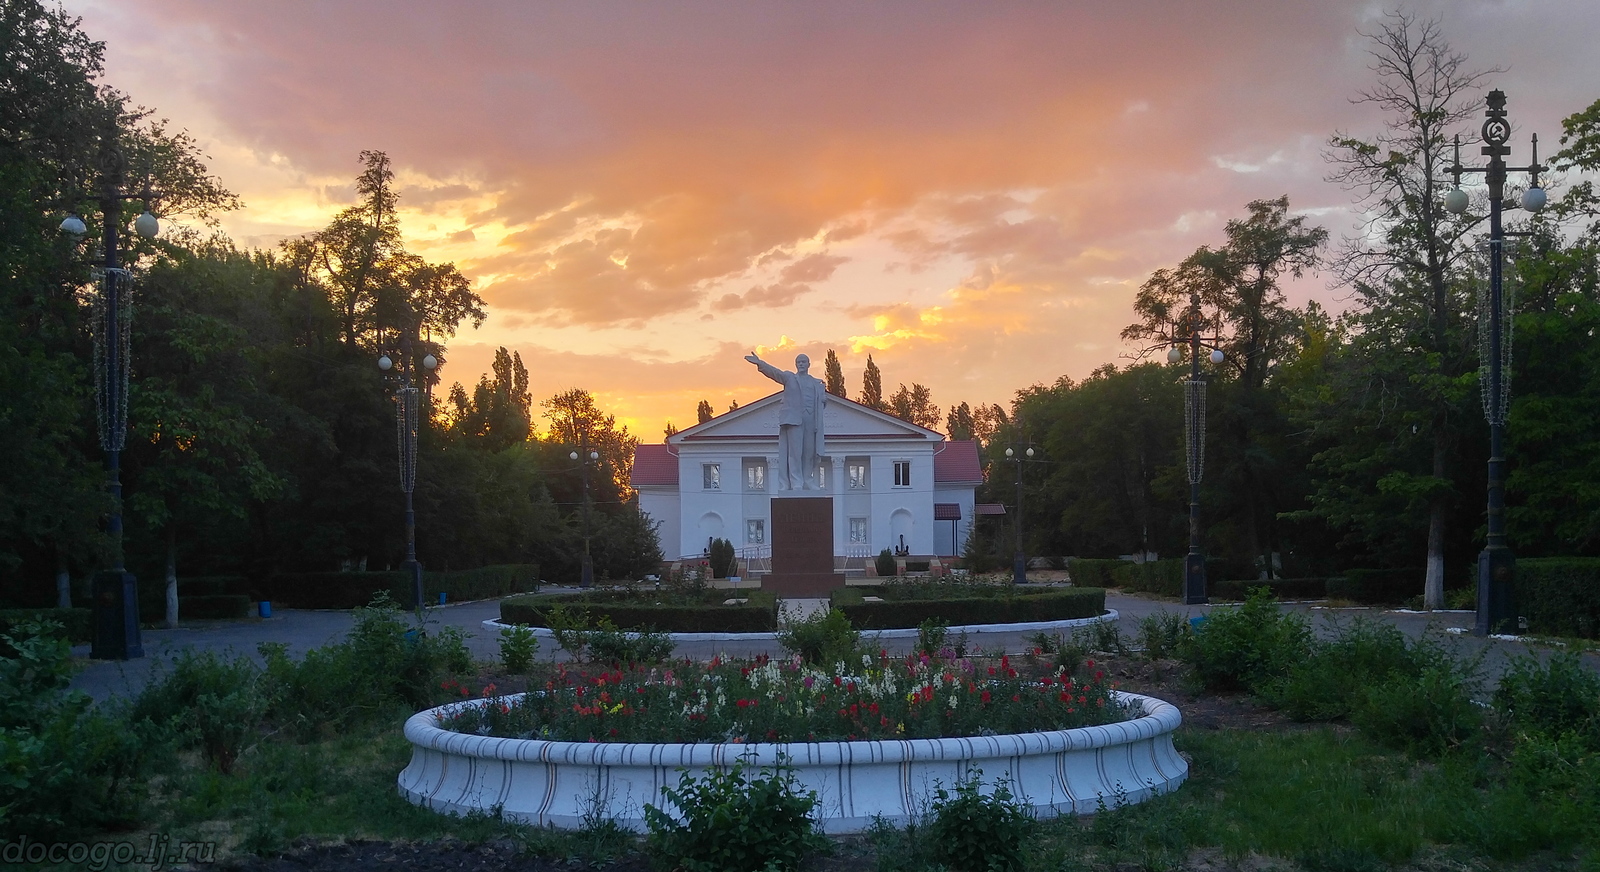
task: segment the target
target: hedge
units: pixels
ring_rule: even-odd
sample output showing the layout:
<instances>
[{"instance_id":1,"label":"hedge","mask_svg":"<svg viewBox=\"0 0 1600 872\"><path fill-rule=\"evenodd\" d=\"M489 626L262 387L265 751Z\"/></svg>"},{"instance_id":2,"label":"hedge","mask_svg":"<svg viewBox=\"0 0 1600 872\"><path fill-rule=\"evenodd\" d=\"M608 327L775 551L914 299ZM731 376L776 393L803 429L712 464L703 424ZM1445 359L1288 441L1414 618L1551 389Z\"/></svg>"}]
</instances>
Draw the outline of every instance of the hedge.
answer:
<instances>
[{"instance_id":1,"label":"hedge","mask_svg":"<svg viewBox=\"0 0 1600 872\"><path fill-rule=\"evenodd\" d=\"M1518 560L1513 584L1516 612L1528 618L1528 632L1585 638L1600 638L1600 558L1558 557Z\"/></svg>"},{"instance_id":2,"label":"hedge","mask_svg":"<svg viewBox=\"0 0 1600 872\"><path fill-rule=\"evenodd\" d=\"M1329 578L1327 584L1327 596L1332 599L1348 600L1364 604L1398 604L1422 594L1426 572L1423 568L1405 568L1401 569L1352 569L1341 577Z\"/></svg>"},{"instance_id":3,"label":"hedge","mask_svg":"<svg viewBox=\"0 0 1600 872\"><path fill-rule=\"evenodd\" d=\"M348 609L366 606L378 592L387 592L396 602L409 606L413 597L411 577L404 571L379 571L375 572L322 572L278 573L267 578L259 587L260 598L291 608L322 609ZM424 602L437 602L438 594L443 591L450 601L466 601L491 598L538 589L538 566L531 564L511 564L448 572L424 572Z\"/></svg>"},{"instance_id":4,"label":"hedge","mask_svg":"<svg viewBox=\"0 0 1600 872\"><path fill-rule=\"evenodd\" d=\"M1073 558L1067 565L1070 576L1075 585L1083 587L1098 587L1103 588L1116 586L1113 580L1112 575L1115 569L1129 562L1118 559L1093 559Z\"/></svg>"},{"instance_id":5,"label":"hedge","mask_svg":"<svg viewBox=\"0 0 1600 872\"><path fill-rule=\"evenodd\" d=\"M1296 579L1246 580L1231 580L1208 582L1208 596L1212 599L1244 601L1252 590L1261 587L1269 588L1274 598L1280 600L1324 599L1327 595L1328 578L1301 578Z\"/></svg>"},{"instance_id":6,"label":"hedge","mask_svg":"<svg viewBox=\"0 0 1600 872\"><path fill-rule=\"evenodd\" d=\"M672 605L609 601L580 594L557 596L521 596L507 598L500 603L502 623L549 627L548 615L552 608L560 606L573 613L584 612L592 625L605 617L620 629L671 632L774 632L777 627L776 600L754 597L739 605Z\"/></svg>"},{"instance_id":7,"label":"hedge","mask_svg":"<svg viewBox=\"0 0 1600 872\"><path fill-rule=\"evenodd\" d=\"M870 630L918 627L925 620L942 619L953 625L1045 621L1095 617L1104 613L1105 590L1100 588L1073 587L1068 589L1011 597L991 597L936 600L901 600L843 605L839 608L857 630Z\"/></svg>"},{"instance_id":8,"label":"hedge","mask_svg":"<svg viewBox=\"0 0 1600 872\"><path fill-rule=\"evenodd\" d=\"M33 621L52 621L63 627L56 635L63 636L74 644L90 643L93 637L93 617L91 608L25 608L0 610L0 634L9 634L16 625Z\"/></svg>"}]
</instances>

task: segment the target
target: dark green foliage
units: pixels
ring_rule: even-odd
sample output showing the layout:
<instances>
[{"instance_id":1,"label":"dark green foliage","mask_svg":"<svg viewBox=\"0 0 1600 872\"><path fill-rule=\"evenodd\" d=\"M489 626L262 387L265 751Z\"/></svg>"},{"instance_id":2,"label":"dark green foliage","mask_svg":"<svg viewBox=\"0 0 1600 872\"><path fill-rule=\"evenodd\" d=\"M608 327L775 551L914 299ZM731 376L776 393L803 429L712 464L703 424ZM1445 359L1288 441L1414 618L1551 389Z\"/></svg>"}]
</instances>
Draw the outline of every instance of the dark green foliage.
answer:
<instances>
[{"instance_id":1,"label":"dark green foliage","mask_svg":"<svg viewBox=\"0 0 1600 872\"><path fill-rule=\"evenodd\" d=\"M1182 595L1185 560L1177 558L1139 563L1128 561L1120 561L1111 574L1116 587L1174 597Z\"/></svg>"},{"instance_id":2,"label":"dark green foliage","mask_svg":"<svg viewBox=\"0 0 1600 872\"><path fill-rule=\"evenodd\" d=\"M945 642L948 635L948 621L942 618L931 618L919 623L916 651L931 658L938 656L941 649L945 646Z\"/></svg>"},{"instance_id":3,"label":"dark green foliage","mask_svg":"<svg viewBox=\"0 0 1600 872\"><path fill-rule=\"evenodd\" d=\"M697 605L653 602L643 598L632 601L608 601L604 596L580 595L565 596L531 596L509 597L500 603L501 619L504 623L551 627L550 616L552 608L580 609L595 619L608 618L616 627L626 630L654 628L664 632L773 632L777 626L776 602L753 596L739 605L723 606L720 594L715 604Z\"/></svg>"},{"instance_id":4,"label":"dark green foliage","mask_svg":"<svg viewBox=\"0 0 1600 872\"><path fill-rule=\"evenodd\" d=\"M997 781L988 794L982 792L981 769L970 769L966 779L955 785L953 791L939 784L934 791L934 799L925 829L934 857L951 869L978 872L1017 872L1024 868L1024 853L1033 829L1034 821L1025 806L1015 797L1006 781Z\"/></svg>"},{"instance_id":5,"label":"dark green foliage","mask_svg":"<svg viewBox=\"0 0 1600 872\"><path fill-rule=\"evenodd\" d=\"M1367 604L1400 604L1422 593L1425 574L1423 568L1409 569L1351 569L1342 576L1328 579L1326 589L1328 598L1346 600Z\"/></svg>"},{"instance_id":6,"label":"dark green foliage","mask_svg":"<svg viewBox=\"0 0 1600 872\"><path fill-rule=\"evenodd\" d=\"M1366 734L1383 743L1426 756L1436 756L1479 743L1484 712L1474 699L1479 687L1474 671L1447 657L1437 657L1415 675L1391 675L1388 679L1367 688L1360 706L1353 712L1352 719Z\"/></svg>"},{"instance_id":7,"label":"dark green foliage","mask_svg":"<svg viewBox=\"0 0 1600 872\"><path fill-rule=\"evenodd\" d=\"M712 539L709 550L709 560L714 578L725 578L729 576L735 560L735 548L728 539Z\"/></svg>"},{"instance_id":8,"label":"dark green foliage","mask_svg":"<svg viewBox=\"0 0 1600 872\"><path fill-rule=\"evenodd\" d=\"M1189 623L1185 616L1177 612L1162 611L1146 617L1140 621L1137 641L1144 658L1151 660L1167 659L1178 656L1187 644L1191 632Z\"/></svg>"},{"instance_id":9,"label":"dark green foliage","mask_svg":"<svg viewBox=\"0 0 1600 872\"><path fill-rule=\"evenodd\" d=\"M1311 651L1311 632L1304 618L1294 613L1281 613L1267 591L1258 588L1241 606L1215 608L1190 638L1184 657L1194 666L1196 678L1208 689L1257 691L1287 673L1292 665L1305 659Z\"/></svg>"},{"instance_id":10,"label":"dark green foliage","mask_svg":"<svg viewBox=\"0 0 1600 872\"><path fill-rule=\"evenodd\" d=\"M1291 665L1283 675L1256 688L1259 696L1297 720L1308 721L1334 720L1348 717L1365 703L1365 691L1396 678L1414 679L1437 658L1435 648L1412 643L1392 624L1357 619L1348 626L1340 628L1332 639L1314 642L1309 656Z\"/></svg>"},{"instance_id":11,"label":"dark green foliage","mask_svg":"<svg viewBox=\"0 0 1600 872\"><path fill-rule=\"evenodd\" d=\"M93 632L93 611L88 608L72 608L68 609L10 609L0 610L0 636L11 633L13 629L25 624L36 624L49 634L65 639L72 644L79 644L91 641ZM9 651L0 645L0 655L6 655Z\"/></svg>"},{"instance_id":12,"label":"dark green foliage","mask_svg":"<svg viewBox=\"0 0 1600 872\"><path fill-rule=\"evenodd\" d=\"M595 662L618 666L633 664L651 664L663 662L671 657L674 644L669 634L649 629L634 631L620 630L606 618L601 618L598 627L587 632L586 648Z\"/></svg>"},{"instance_id":13,"label":"dark green foliage","mask_svg":"<svg viewBox=\"0 0 1600 872\"><path fill-rule=\"evenodd\" d=\"M805 619L788 621L777 635L777 641L789 654L800 656L805 663L824 669L833 669L836 663L854 664L860 652L860 634L842 610L830 607L826 612L814 614Z\"/></svg>"},{"instance_id":14,"label":"dark green foliage","mask_svg":"<svg viewBox=\"0 0 1600 872\"><path fill-rule=\"evenodd\" d=\"M1540 736L1553 740L1568 738L1576 741L1590 753L1600 752L1600 675L1585 665L1577 655L1567 652L1556 652L1543 664L1531 657L1516 657L1502 677L1494 695L1495 706L1515 729L1532 736Z\"/></svg>"},{"instance_id":15,"label":"dark green foliage","mask_svg":"<svg viewBox=\"0 0 1600 872\"><path fill-rule=\"evenodd\" d=\"M1600 637L1600 558L1561 558L1523 559L1517 562L1514 593L1517 612L1529 618L1529 631L1536 633L1594 638Z\"/></svg>"},{"instance_id":16,"label":"dark green foliage","mask_svg":"<svg viewBox=\"0 0 1600 872\"><path fill-rule=\"evenodd\" d=\"M973 624L1060 620L1098 616L1104 612L1105 590L1093 588L1071 588L1024 595L973 597L954 599L911 599L842 606L840 610L856 628L866 630L916 627L929 619L943 619L953 626Z\"/></svg>"},{"instance_id":17,"label":"dark green foliage","mask_svg":"<svg viewBox=\"0 0 1600 872\"><path fill-rule=\"evenodd\" d=\"M1068 562L1068 568L1073 584L1082 587L1096 587L1105 588L1118 586L1114 577L1115 570L1128 561L1113 559L1098 559L1076 558Z\"/></svg>"},{"instance_id":18,"label":"dark green foliage","mask_svg":"<svg viewBox=\"0 0 1600 872\"><path fill-rule=\"evenodd\" d=\"M809 854L827 849L827 839L817 832L808 815L818 802L815 793L800 791L788 766L762 768L754 779L746 777L743 763L735 763L729 772L712 771L698 780L685 771L676 789L665 787L661 790L676 814L646 803L645 816L650 832L648 849L662 867L690 872L784 872L797 869Z\"/></svg>"},{"instance_id":19,"label":"dark green foliage","mask_svg":"<svg viewBox=\"0 0 1600 872\"><path fill-rule=\"evenodd\" d=\"M1248 581L1215 581L1207 577L1207 595L1214 600L1243 600L1247 598L1251 589L1267 588L1277 600L1299 600L1322 599L1327 596L1328 579L1318 578L1280 579Z\"/></svg>"},{"instance_id":20,"label":"dark green foliage","mask_svg":"<svg viewBox=\"0 0 1600 872\"><path fill-rule=\"evenodd\" d=\"M530 628L524 626L505 627L499 632L502 662L506 671L512 674L524 674L531 668L539 646L538 640Z\"/></svg>"},{"instance_id":21,"label":"dark green foliage","mask_svg":"<svg viewBox=\"0 0 1600 872\"><path fill-rule=\"evenodd\" d=\"M383 572L319 572L277 573L267 578L260 586L260 598L291 608L328 609L357 608L371 601L377 593L384 593L396 602L410 604L413 597L411 577L405 571ZM448 601L457 602L494 598L522 592L538 586L538 567L530 564L481 567L477 569L447 572L424 572L424 604L436 602L438 593L446 593Z\"/></svg>"},{"instance_id":22,"label":"dark green foliage","mask_svg":"<svg viewBox=\"0 0 1600 872\"><path fill-rule=\"evenodd\" d=\"M884 578L891 578L898 576L898 569L896 559L889 549L885 548L876 556L874 566L877 577Z\"/></svg>"},{"instance_id":23,"label":"dark green foliage","mask_svg":"<svg viewBox=\"0 0 1600 872\"><path fill-rule=\"evenodd\" d=\"M152 683L134 700L129 717L164 725L184 747L198 747L205 762L228 774L244 749L258 738L258 729L271 704L270 691L264 684L262 670L246 657L225 658L208 651L198 654L186 651L175 657L170 671Z\"/></svg>"},{"instance_id":24,"label":"dark green foliage","mask_svg":"<svg viewBox=\"0 0 1600 872\"><path fill-rule=\"evenodd\" d=\"M124 826L136 814L145 794L145 778L159 752L160 731L147 723L128 723L114 711L94 707L87 695L66 689L74 671L68 642L60 636L60 627L23 623L10 628L0 639L12 655L0 657L0 842L23 836L42 842L108 826Z\"/></svg>"}]
</instances>

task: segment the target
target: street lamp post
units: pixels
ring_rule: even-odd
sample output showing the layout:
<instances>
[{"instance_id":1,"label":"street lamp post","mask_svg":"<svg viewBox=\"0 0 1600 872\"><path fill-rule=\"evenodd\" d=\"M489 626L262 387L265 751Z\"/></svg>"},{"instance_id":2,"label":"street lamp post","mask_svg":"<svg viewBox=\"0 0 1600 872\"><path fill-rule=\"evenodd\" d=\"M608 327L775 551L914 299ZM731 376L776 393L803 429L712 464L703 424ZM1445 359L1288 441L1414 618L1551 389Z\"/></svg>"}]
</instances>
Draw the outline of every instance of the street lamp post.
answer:
<instances>
[{"instance_id":1,"label":"street lamp post","mask_svg":"<svg viewBox=\"0 0 1600 872\"><path fill-rule=\"evenodd\" d=\"M580 462L583 497L583 505L584 551L581 559L580 578L580 588L590 588L593 583L593 568L590 550L591 536L589 471L590 465L599 459L599 453L584 446L580 446L580 450L569 452L569 459Z\"/></svg>"},{"instance_id":2,"label":"street lamp post","mask_svg":"<svg viewBox=\"0 0 1600 872\"><path fill-rule=\"evenodd\" d=\"M1504 231L1502 220L1505 181L1508 171L1527 172L1531 183L1521 200L1524 210L1537 213L1546 203L1546 192L1539 187L1538 174L1546 168L1538 163L1536 134L1532 139L1532 163L1525 167L1508 167L1503 158L1512 152L1507 143L1511 132L1504 91L1490 91L1481 132L1485 143L1480 151L1490 159L1485 167L1466 167L1460 163L1460 139L1455 140L1455 161L1450 169L1456 185L1445 195L1445 209L1459 215L1468 209L1468 197L1459 184L1463 173L1483 173L1489 189L1490 253L1490 280L1485 323L1480 323L1480 386L1485 415L1490 427L1490 455L1488 465L1486 545L1479 557L1475 634L1481 636L1511 630L1515 617L1514 591L1515 556L1506 544L1504 510L1504 454L1505 424L1509 403L1511 340L1502 285L1504 237L1529 234Z\"/></svg>"},{"instance_id":3,"label":"street lamp post","mask_svg":"<svg viewBox=\"0 0 1600 872\"><path fill-rule=\"evenodd\" d=\"M1200 486L1203 470L1206 418L1206 381L1200 369L1200 351L1203 346L1211 349L1209 359L1214 365L1224 361L1224 353L1213 344L1203 342L1200 331L1202 320L1198 295L1193 294L1186 318L1187 337L1175 331L1167 356L1169 362L1175 364L1182 360L1184 343L1188 344L1191 363L1190 376L1185 382L1185 415L1186 463L1189 486L1189 549L1185 557L1184 580L1184 603L1192 605L1209 603L1206 588L1205 559L1202 548L1202 535L1200 515Z\"/></svg>"},{"instance_id":4,"label":"street lamp post","mask_svg":"<svg viewBox=\"0 0 1600 872\"><path fill-rule=\"evenodd\" d=\"M1026 583L1026 559L1022 544L1023 514L1022 464L1025 458L1031 460L1036 452L1029 446L1020 452L1009 446L1005 451L1005 456L1016 463L1016 518L1014 523L1015 543L1013 562L1013 583L1018 584Z\"/></svg>"},{"instance_id":5,"label":"street lamp post","mask_svg":"<svg viewBox=\"0 0 1600 872\"><path fill-rule=\"evenodd\" d=\"M94 631L90 657L98 659L133 659L143 657L138 611L137 578L126 570L123 537L120 453L125 448L131 328L131 273L120 264L119 237L123 201L137 198L121 193L120 154L112 155L102 182L101 198L104 284L102 295L95 300L94 334L97 428L107 472L107 490L112 502L106 528L112 543L113 569L96 574L94 586ZM134 222L135 231L143 238L152 238L159 233L159 221L147 208ZM86 224L74 213L62 221L59 229L77 239L87 232ZM148 192L138 199L149 200Z\"/></svg>"},{"instance_id":6,"label":"street lamp post","mask_svg":"<svg viewBox=\"0 0 1600 872\"><path fill-rule=\"evenodd\" d=\"M412 335L408 333L401 339L399 351L399 387L395 390L397 407L396 414L399 448L399 469L404 501L404 516L406 555L403 567L411 578L415 609L420 617L424 607L424 594L422 568L415 551L415 515L413 501L416 473L418 429L422 402L420 390L413 377L417 363L414 358ZM387 354L378 359L379 370L387 373L397 365ZM420 364L428 373L436 369L438 363L433 354L427 354Z\"/></svg>"}]
</instances>

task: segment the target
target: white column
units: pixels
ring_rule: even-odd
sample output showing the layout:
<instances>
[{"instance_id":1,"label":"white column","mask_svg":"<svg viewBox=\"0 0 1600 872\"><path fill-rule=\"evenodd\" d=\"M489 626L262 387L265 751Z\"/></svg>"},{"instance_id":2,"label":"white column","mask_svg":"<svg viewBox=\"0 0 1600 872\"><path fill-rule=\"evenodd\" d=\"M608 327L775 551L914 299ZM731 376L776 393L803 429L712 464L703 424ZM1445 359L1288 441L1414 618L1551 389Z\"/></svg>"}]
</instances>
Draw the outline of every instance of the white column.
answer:
<instances>
[{"instance_id":1,"label":"white column","mask_svg":"<svg viewBox=\"0 0 1600 872\"><path fill-rule=\"evenodd\" d=\"M847 553L848 543L848 522L845 501L844 457L835 454L831 459L830 491L833 499L834 529L834 550L836 556Z\"/></svg>"}]
</instances>

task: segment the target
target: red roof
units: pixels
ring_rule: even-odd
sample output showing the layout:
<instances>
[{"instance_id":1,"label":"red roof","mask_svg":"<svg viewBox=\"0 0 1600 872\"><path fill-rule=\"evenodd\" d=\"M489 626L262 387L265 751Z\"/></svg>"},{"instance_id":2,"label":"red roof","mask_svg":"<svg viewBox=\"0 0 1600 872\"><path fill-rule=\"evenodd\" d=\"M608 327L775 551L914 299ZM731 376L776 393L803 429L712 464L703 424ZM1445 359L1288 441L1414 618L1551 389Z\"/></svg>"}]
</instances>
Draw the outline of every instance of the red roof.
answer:
<instances>
[{"instance_id":1,"label":"red roof","mask_svg":"<svg viewBox=\"0 0 1600 872\"><path fill-rule=\"evenodd\" d=\"M939 521L957 521L961 520L960 504L940 503L934 504L934 520Z\"/></svg>"},{"instance_id":2,"label":"red roof","mask_svg":"<svg viewBox=\"0 0 1600 872\"><path fill-rule=\"evenodd\" d=\"M1007 514L1004 504L997 504L981 503L975 505L975 514L979 516L998 516Z\"/></svg>"},{"instance_id":3,"label":"red roof","mask_svg":"<svg viewBox=\"0 0 1600 872\"><path fill-rule=\"evenodd\" d=\"M979 483L984 479L976 441L967 440L945 442L935 448L934 465L934 480L938 483L968 482Z\"/></svg>"},{"instance_id":4,"label":"red roof","mask_svg":"<svg viewBox=\"0 0 1600 872\"><path fill-rule=\"evenodd\" d=\"M635 487L659 485L676 486L679 482L678 456L665 444L641 444L636 447L636 451L631 478L631 485Z\"/></svg>"}]
</instances>

